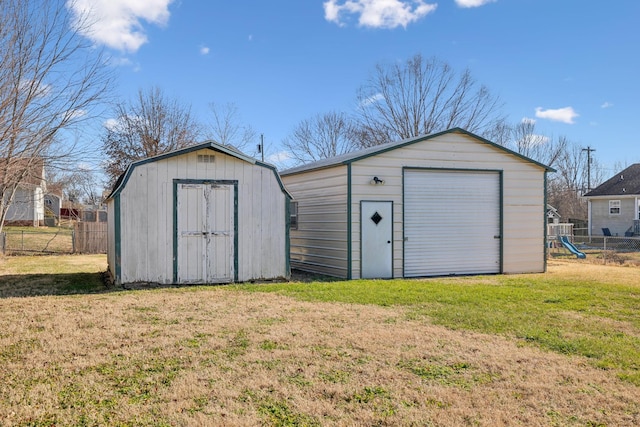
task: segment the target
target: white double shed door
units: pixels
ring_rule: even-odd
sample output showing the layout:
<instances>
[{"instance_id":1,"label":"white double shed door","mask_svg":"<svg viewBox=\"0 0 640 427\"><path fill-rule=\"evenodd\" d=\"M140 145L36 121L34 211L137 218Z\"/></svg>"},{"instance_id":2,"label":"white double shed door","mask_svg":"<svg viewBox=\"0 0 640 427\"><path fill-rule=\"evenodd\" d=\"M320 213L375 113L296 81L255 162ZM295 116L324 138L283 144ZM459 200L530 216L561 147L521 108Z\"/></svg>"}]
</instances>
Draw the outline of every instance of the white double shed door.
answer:
<instances>
[{"instance_id":1,"label":"white double shed door","mask_svg":"<svg viewBox=\"0 0 640 427\"><path fill-rule=\"evenodd\" d=\"M501 273L501 224L501 173L496 171L456 170L407 168L404 173L403 196L403 277ZM393 202L362 202L361 206L362 255L361 272L362 278L393 278Z\"/></svg>"},{"instance_id":2,"label":"white double shed door","mask_svg":"<svg viewBox=\"0 0 640 427\"><path fill-rule=\"evenodd\" d=\"M196 183L187 182L176 184L176 232L177 256L175 269L178 283L223 283L235 281L235 187L233 183L200 182Z\"/></svg>"}]
</instances>

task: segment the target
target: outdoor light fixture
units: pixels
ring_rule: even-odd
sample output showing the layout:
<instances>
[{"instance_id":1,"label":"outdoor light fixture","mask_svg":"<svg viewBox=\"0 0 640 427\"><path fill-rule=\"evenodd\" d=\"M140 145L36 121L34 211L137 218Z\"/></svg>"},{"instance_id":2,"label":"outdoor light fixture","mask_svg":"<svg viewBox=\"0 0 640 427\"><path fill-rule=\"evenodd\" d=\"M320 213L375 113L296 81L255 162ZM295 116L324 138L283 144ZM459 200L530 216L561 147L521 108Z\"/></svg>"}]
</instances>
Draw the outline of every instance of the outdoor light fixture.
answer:
<instances>
[{"instance_id":1,"label":"outdoor light fixture","mask_svg":"<svg viewBox=\"0 0 640 427\"><path fill-rule=\"evenodd\" d=\"M376 176L374 176L372 180L370 182L371 185L384 185L385 181L381 179Z\"/></svg>"}]
</instances>

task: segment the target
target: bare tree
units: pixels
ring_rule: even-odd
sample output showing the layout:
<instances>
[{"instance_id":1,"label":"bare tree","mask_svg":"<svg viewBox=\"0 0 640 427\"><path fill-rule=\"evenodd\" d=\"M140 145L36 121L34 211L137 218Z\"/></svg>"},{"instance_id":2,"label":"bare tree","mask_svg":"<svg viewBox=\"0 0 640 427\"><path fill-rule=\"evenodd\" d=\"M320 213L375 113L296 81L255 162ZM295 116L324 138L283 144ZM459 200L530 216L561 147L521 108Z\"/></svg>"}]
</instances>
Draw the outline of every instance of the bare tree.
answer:
<instances>
[{"instance_id":1,"label":"bare tree","mask_svg":"<svg viewBox=\"0 0 640 427\"><path fill-rule=\"evenodd\" d=\"M307 119L300 122L293 131L283 142L284 148L289 151L296 163L304 163L338 155L355 150L358 146L354 139L354 127L349 118L343 113L332 112L324 114L320 114L311 119Z\"/></svg>"},{"instance_id":2,"label":"bare tree","mask_svg":"<svg viewBox=\"0 0 640 427\"><path fill-rule=\"evenodd\" d=\"M595 158L587 155L580 144L571 142L562 136L565 147L554 166L557 172L550 176L548 190L548 200L560 213L565 219L587 219L587 203L582 197L588 190L586 182L590 181L593 188L603 181L604 171ZM588 180L588 173L592 174Z\"/></svg>"},{"instance_id":3,"label":"bare tree","mask_svg":"<svg viewBox=\"0 0 640 427\"><path fill-rule=\"evenodd\" d=\"M527 157L549 166L554 166L565 153L567 149L568 143L567 139L563 137L556 139L547 136L537 132L535 125L535 120L528 119L524 119L513 127L511 131L510 144L513 150Z\"/></svg>"},{"instance_id":4,"label":"bare tree","mask_svg":"<svg viewBox=\"0 0 640 427\"><path fill-rule=\"evenodd\" d=\"M94 205L99 205L102 201L102 192L98 180L96 172L90 168L82 166L75 171L62 174L59 178L59 182L63 190L64 196L67 200L75 205L79 204Z\"/></svg>"},{"instance_id":5,"label":"bare tree","mask_svg":"<svg viewBox=\"0 0 640 427\"><path fill-rule=\"evenodd\" d=\"M176 150L197 143L200 133L200 125L192 115L190 106L168 97L157 87L153 87L147 90L139 90L136 98L132 103L121 102L116 104L114 109L115 119L105 126L105 133L103 137L103 149L106 155L105 171L111 183L115 182L120 175L124 172L131 162Z\"/></svg>"},{"instance_id":6,"label":"bare tree","mask_svg":"<svg viewBox=\"0 0 640 427\"><path fill-rule=\"evenodd\" d=\"M237 106L232 103L221 105L211 102L209 105L212 116L212 121L209 126L208 138L212 139L218 143L236 148L241 151L247 151L253 142L257 148L257 132L249 125L245 125L241 123ZM255 154L255 150L251 150L251 154Z\"/></svg>"},{"instance_id":7,"label":"bare tree","mask_svg":"<svg viewBox=\"0 0 640 427\"><path fill-rule=\"evenodd\" d=\"M17 190L43 162L49 164L69 155L72 149L68 147L63 153L59 151L60 133L96 115L96 110L106 93L110 83L110 77L101 53L79 34L91 24L82 17L76 17L72 20L65 6L68 0L0 0L0 172L0 231Z\"/></svg>"},{"instance_id":8,"label":"bare tree","mask_svg":"<svg viewBox=\"0 0 640 427\"><path fill-rule=\"evenodd\" d=\"M468 69L457 75L450 65L435 58L425 60L419 53L403 63L396 63L389 65L377 65L374 74L359 91L357 96L359 104L358 119L358 138L361 146L373 146L386 142L409 138L457 127L482 135L492 130L503 118L499 112L501 105L499 99L491 94L486 86L480 85L473 79Z\"/></svg>"}]
</instances>

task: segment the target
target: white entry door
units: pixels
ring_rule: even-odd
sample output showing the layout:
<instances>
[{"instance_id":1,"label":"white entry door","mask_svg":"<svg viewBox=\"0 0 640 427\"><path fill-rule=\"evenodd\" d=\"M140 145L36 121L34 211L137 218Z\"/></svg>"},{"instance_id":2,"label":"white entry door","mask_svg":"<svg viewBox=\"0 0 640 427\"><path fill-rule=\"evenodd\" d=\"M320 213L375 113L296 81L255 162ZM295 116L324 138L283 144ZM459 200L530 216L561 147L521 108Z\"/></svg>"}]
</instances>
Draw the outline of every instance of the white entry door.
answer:
<instances>
[{"instance_id":1,"label":"white entry door","mask_svg":"<svg viewBox=\"0 0 640 427\"><path fill-rule=\"evenodd\" d=\"M393 246L392 242L393 222L392 214L393 202L362 201L361 206L361 278L393 278L393 273L392 250Z\"/></svg>"},{"instance_id":2,"label":"white entry door","mask_svg":"<svg viewBox=\"0 0 640 427\"><path fill-rule=\"evenodd\" d=\"M177 275L178 283L216 283L233 282L234 276L234 186L227 184L197 183L180 183L177 187Z\"/></svg>"}]
</instances>

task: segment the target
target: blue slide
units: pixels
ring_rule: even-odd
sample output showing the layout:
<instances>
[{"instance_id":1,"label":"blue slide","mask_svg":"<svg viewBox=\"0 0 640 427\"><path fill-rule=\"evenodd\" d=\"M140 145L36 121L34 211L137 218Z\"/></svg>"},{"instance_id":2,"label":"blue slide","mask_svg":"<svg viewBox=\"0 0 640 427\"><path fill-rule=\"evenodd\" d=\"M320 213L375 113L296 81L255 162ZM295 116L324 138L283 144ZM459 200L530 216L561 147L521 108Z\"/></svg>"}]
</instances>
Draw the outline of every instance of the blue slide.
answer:
<instances>
[{"instance_id":1,"label":"blue slide","mask_svg":"<svg viewBox=\"0 0 640 427\"><path fill-rule=\"evenodd\" d=\"M562 243L564 247L568 249L571 253L575 254L577 258L583 259L586 258L586 254L580 251L569 241L568 236L560 236L561 243Z\"/></svg>"}]
</instances>

